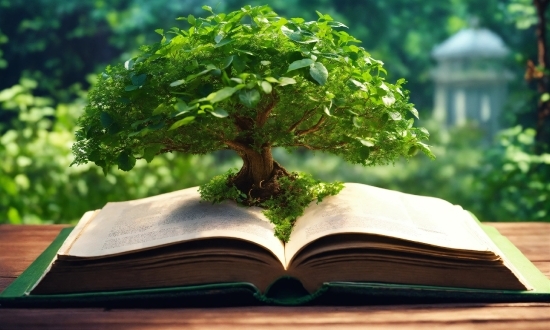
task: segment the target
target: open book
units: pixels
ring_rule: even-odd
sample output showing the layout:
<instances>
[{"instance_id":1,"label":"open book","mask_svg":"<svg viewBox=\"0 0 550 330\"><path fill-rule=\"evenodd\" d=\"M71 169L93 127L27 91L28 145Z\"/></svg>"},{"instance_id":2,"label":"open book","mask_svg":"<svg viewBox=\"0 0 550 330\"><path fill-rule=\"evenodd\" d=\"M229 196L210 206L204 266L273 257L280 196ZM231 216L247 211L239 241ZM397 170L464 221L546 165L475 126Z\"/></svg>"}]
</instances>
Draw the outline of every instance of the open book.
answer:
<instances>
[{"instance_id":1,"label":"open book","mask_svg":"<svg viewBox=\"0 0 550 330\"><path fill-rule=\"evenodd\" d=\"M58 294L203 285L217 283L249 282L263 293L282 276L296 278L309 293L313 293L325 283L338 282L361 282L498 290L532 290L522 274L481 228L476 219L466 211L441 199L411 195L360 184L347 183L338 195L325 198L321 204L312 203L298 220L287 244L274 237L273 227L258 208L248 208L229 202L214 205L201 201L196 187L135 201L108 203L103 209L86 213L58 251L56 258L31 291L31 295Z\"/></svg>"}]
</instances>

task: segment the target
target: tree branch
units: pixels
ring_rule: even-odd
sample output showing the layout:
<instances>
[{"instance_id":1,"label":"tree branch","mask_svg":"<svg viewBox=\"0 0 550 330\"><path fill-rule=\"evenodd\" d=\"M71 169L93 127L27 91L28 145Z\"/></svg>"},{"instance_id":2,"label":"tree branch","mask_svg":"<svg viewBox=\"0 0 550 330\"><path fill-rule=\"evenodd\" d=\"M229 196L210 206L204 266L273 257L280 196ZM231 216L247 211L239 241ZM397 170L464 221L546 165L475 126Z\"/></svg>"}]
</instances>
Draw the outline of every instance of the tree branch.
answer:
<instances>
[{"instance_id":1,"label":"tree branch","mask_svg":"<svg viewBox=\"0 0 550 330\"><path fill-rule=\"evenodd\" d=\"M320 146L315 146L303 143L295 143L283 146L284 147L303 147L309 150L322 150L326 151L332 149L336 149L340 147L344 146L349 143L343 142L327 147L326 145ZM278 147L282 147L280 146L275 146Z\"/></svg>"},{"instance_id":2,"label":"tree branch","mask_svg":"<svg viewBox=\"0 0 550 330\"><path fill-rule=\"evenodd\" d=\"M319 130L326 119L326 115L322 115L318 122L312 127L310 128L309 129L296 131L295 135L298 136L299 136L315 132Z\"/></svg>"},{"instance_id":3,"label":"tree branch","mask_svg":"<svg viewBox=\"0 0 550 330\"><path fill-rule=\"evenodd\" d=\"M297 147L303 147L309 150L323 150L323 148L319 147L311 146L306 144L300 143L296 143L288 146Z\"/></svg>"},{"instance_id":4,"label":"tree branch","mask_svg":"<svg viewBox=\"0 0 550 330\"><path fill-rule=\"evenodd\" d=\"M275 106L276 104L276 95L272 95L270 103L267 106L265 110L258 113L256 117L256 125L259 129L260 128L265 125L266 122L271 112ZM274 90L272 93L275 94Z\"/></svg>"},{"instance_id":5,"label":"tree branch","mask_svg":"<svg viewBox=\"0 0 550 330\"><path fill-rule=\"evenodd\" d=\"M232 115L231 117L233 120L233 122L238 131L242 132L243 131L249 131L253 129L254 125L254 121L250 118L236 115Z\"/></svg>"},{"instance_id":6,"label":"tree branch","mask_svg":"<svg viewBox=\"0 0 550 330\"><path fill-rule=\"evenodd\" d=\"M222 142L228 146L229 146L229 148L234 150L243 152L252 150L251 148L244 144L236 141L228 140L226 140Z\"/></svg>"},{"instance_id":7,"label":"tree branch","mask_svg":"<svg viewBox=\"0 0 550 330\"><path fill-rule=\"evenodd\" d=\"M302 123L306 120L310 118L313 113L317 108L315 108L305 112L303 116L286 131L290 133L292 132Z\"/></svg>"}]
</instances>

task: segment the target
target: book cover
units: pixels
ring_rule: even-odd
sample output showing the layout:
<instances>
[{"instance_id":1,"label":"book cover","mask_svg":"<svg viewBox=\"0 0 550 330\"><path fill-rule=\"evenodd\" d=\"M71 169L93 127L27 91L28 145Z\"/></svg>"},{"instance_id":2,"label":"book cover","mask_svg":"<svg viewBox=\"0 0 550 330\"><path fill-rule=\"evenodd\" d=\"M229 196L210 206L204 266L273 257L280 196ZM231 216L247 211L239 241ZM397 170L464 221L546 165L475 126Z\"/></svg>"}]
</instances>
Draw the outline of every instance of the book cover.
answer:
<instances>
[{"instance_id":1,"label":"book cover","mask_svg":"<svg viewBox=\"0 0 550 330\"><path fill-rule=\"evenodd\" d=\"M348 282L326 282L313 294L308 293L295 278L283 277L273 283L263 295L253 284L241 282L225 283L216 283L204 285L133 290L49 295L33 295L28 293L48 267L66 238L71 233L71 228L64 229L45 251L31 264L25 272L0 294L0 307L56 307L95 306L99 307L168 306L226 306L249 305L307 305L311 304L354 305L400 303L474 302L550 302L550 279L546 278L511 242L494 228L486 225L479 224L498 247L517 268L534 289L527 291L489 290L382 283Z\"/></svg>"}]
</instances>

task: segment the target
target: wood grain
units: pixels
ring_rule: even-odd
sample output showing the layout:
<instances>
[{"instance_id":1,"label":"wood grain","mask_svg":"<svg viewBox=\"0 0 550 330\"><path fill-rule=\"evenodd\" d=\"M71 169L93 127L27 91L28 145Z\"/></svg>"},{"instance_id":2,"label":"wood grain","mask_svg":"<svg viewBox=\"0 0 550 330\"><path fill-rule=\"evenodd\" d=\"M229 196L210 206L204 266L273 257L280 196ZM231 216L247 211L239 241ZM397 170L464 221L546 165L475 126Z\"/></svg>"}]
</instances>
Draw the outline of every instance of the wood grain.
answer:
<instances>
[{"instance_id":1,"label":"wood grain","mask_svg":"<svg viewBox=\"0 0 550 330\"><path fill-rule=\"evenodd\" d=\"M0 225L0 281L4 278L14 278L20 275L53 240L59 233L61 229L67 227L67 225L50 225L40 226L34 225L22 226ZM0 290L4 290L1 285Z\"/></svg>"},{"instance_id":2,"label":"wood grain","mask_svg":"<svg viewBox=\"0 0 550 330\"><path fill-rule=\"evenodd\" d=\"M53 327L61 326L71 328L87 329L108 328L156 329L165 328L207 329L223 328L254 329L331 328L392 328L401 327L416 328L449 326L462 328L466 326L481 326L488 329L509 328L543 329L550 324L550 304L494 304L492 305L437 305L365 307L301 307L297 308L281 307L230 308L208 309L111 310L89 309L44 309L24 310L20 309L10 310L10 314L3 320L2 325L7 328L16 327L26 328L46 324Z\"/></svg>"},{"instance_id":3,"label":"wood grain","mask_svg":"<svg viewBox=\"0 0 550 330\"><path fill-rule=\"evenodd\" d=\"M0 309L0 329L53 328L103 329L169 329L173 328L204 329L286 329L298 327L302 329L365 329L393 329L397 327L406 329L432 327L500 329L504 328L533 329L550 329L550 303L517 304L454 304L342 307L266 307L162 309L118 309L114 310L94 309ZM18 226L0 225L0 291L10 284L47 246L64 226L60 225L38 226ZM550 278L550 223L492 223L496 228L507 237L544 273Z\"/></svg>"}]
</instances>

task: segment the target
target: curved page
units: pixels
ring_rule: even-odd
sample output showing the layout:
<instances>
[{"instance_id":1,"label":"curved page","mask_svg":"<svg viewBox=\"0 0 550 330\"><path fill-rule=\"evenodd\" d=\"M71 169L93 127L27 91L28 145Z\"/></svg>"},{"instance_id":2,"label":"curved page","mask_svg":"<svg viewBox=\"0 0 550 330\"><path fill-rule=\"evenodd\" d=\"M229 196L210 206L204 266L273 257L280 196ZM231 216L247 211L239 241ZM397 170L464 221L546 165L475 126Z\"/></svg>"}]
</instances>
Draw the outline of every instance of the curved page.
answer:
<instances>
[{"instance_id":1,"label":"curved page","mask_svg":"<svg viewBox=\"0 0 550 330\"><path fill-rule=\"evenodd\" d=\"M61 251L61 254L79 257L98 257L126 253L137 250L146 249L178 242L215 237L226 237L240 239L255 243L269 250L284 264L284 244L274 236L274 228L261 212L260 208L239 207L236 203L228 202L217 204L201 201L197 188L190 188L170 193L137 200L124 202L108 203L92 220L88 221L69 248Z\"/></svg>"},{"instance_id":2,"label":"curved page","mask_svg":"<svg viewBox=\"0 0 550 330\"><path fill-rule=\"evenodd\" d=\"M344 188L338 195L328 197L318 204L312 203L306 210L303 216L298 219L286 247L287 268L294 255L306 245L323 236L342 233L364 233L381 235L448 248L481 251L492 251L492 245L489 239L468 212L459 207L437 198L412 195L366 185L353 183L346 183Z\"/></svg>"}]
</instances>

